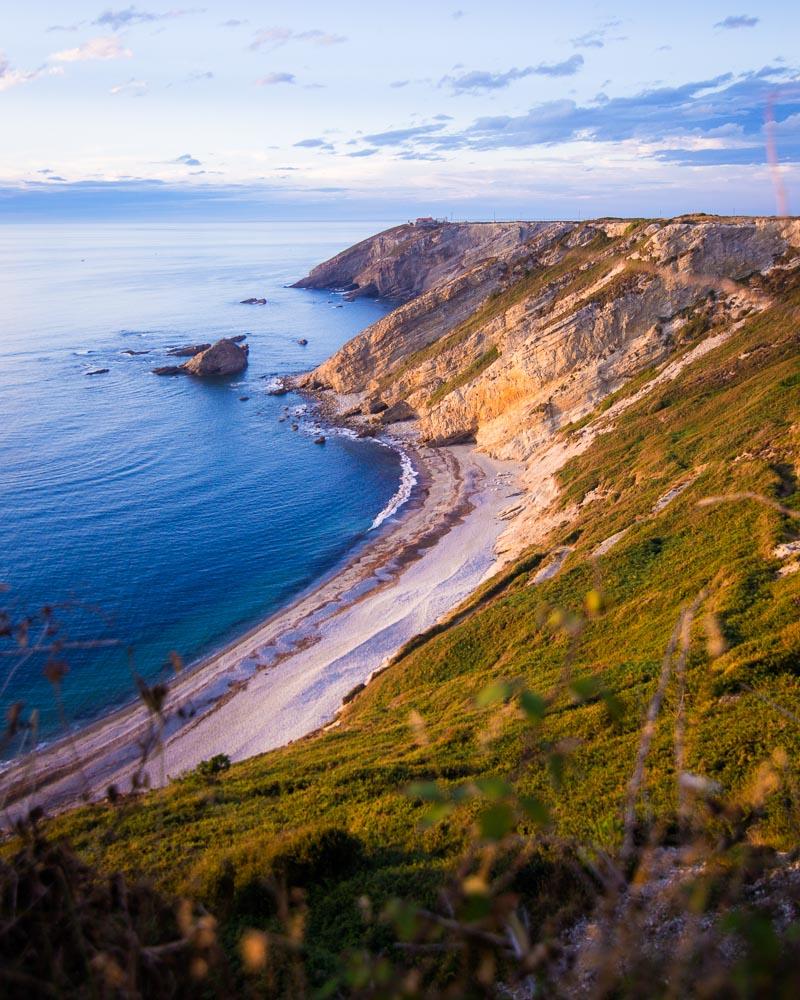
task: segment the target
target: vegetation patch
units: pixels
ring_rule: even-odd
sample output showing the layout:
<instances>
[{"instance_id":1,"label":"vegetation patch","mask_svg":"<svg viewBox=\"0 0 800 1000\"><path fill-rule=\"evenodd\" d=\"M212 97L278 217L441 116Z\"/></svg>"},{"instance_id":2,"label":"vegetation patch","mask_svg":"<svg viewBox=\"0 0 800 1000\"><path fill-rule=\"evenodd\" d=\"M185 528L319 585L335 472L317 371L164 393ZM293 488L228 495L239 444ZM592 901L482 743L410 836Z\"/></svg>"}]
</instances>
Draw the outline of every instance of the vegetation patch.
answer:
<instances>
[{"instance_id":1,"label":"vegetation patch","mask_svg":"<svg viewBox=\"0 0 800 1000\"><path fill-rule=\"evenodd\" d=\"M493 345L490 349L482 353L466 368L455 376L438 387L430 396L428 402L430 408L454 390L470 382L501 356L497 347Z\"/></svg>"}]
</instances>

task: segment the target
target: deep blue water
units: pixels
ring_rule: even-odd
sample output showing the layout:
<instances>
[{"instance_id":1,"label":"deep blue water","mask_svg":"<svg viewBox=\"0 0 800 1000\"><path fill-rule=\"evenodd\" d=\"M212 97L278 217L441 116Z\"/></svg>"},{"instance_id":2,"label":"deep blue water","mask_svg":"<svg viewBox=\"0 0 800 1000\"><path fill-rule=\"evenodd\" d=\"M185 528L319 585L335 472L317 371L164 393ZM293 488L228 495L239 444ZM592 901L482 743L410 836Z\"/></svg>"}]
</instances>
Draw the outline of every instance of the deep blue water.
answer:
<instances>
[{"instance_id":1,"label":"deep blue water","mask_svg":"<svg viewBox=\"0 0 800 1000\"><path fill-rule=\"evenodd\" d=\"M332 436L320 447L303 425L297 433L279 419L285 407L302 404L298 396L269 397L263 376L309 369L386 311L386 305L364 299L349 304L330 294L283 287L332 254L386 225L382 223L235 224L193 225L0 225L0 581L11 588L0 600L17 615L55 604L64 639L75 642L117 639L121 645L69 650L62 696L70 723L84 721L132 697L133 689L127 647L132 647L135 669L148 679L160 674L172 649L191 662L285 603L338 563L365 535L398 488L401 464L396 453L375 443ZM157 377L149 369L170 362L165 347L248 333L250 364L245 374L227 382ZM53 735L57 717L41 654L21 662L19 657L0 657L0 709L18 700L41 710L42 736ZM239 299L258 295L270 300L265 308L239 305ZM86 376L87 368L110 368L108 375ZM149 350L147 356L125 356L124 349Z\"/></svg>"}]
</instances>

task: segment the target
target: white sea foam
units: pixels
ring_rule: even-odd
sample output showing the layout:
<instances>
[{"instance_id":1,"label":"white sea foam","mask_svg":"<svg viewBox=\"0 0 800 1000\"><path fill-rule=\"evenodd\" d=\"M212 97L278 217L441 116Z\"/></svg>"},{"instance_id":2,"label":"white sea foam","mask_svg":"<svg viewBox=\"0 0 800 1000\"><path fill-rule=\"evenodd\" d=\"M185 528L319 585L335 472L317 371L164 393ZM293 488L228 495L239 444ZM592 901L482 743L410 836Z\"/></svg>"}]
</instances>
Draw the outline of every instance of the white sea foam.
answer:
<instances>
[{"instance_id":1,"label":"white sea foam","mask_svg":"<svg viewBox=\"0 0 800 1000\"><path fill-rule=\"evenodd\" d=\"M369 530L374 530L391 517L407 502L418 479L417 472L408 454L397 440L390 438L369 438L373 443L397 452L401 461L401 476L398 488L387 504L374 519ZM351 428L339 426L324 426L315 422L304 422L300 425L301 432L311 436L324 435L344 437L354 440L361 440L357 432ZM294 409L294 415L298 417L304 416L308 408L305 404Z\"/></svg>"},{"instance_id":2,"label":"white sea foam","mask_svg":"<svg viewBox=\"0 0 800 1000\"><path fill-rule=\"evenodd\" d=\"M398 489L383 510L377 515L372 524L370 530L375 529L390 517L394 515L410 497L418 478L416 470L408 454L401 448L393 444L385 443L390 447L394 447L401 459L401 479Z\"/></svg>"}]
</instances>

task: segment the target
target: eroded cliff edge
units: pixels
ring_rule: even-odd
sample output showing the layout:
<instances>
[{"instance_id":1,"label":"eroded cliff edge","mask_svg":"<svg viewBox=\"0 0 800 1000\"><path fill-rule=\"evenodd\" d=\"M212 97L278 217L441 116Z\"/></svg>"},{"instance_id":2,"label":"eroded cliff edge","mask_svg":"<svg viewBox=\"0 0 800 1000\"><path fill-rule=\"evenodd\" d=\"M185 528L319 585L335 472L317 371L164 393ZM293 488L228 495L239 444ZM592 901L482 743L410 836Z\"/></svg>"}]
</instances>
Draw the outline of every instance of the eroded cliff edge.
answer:
<instances>
[{"instance_id":1,"label":"eroded cliff edge","mask_svg":"<svg viewBox=\"0 0 800 1000\"><path fill-rule=\"evenodd\" d=\"M490 455L524 462L527 493L513 513L514 549L541 536L548 523L545 513L554 499L553 473L613 419L612 395L635 378L645 386L663 377L669 361L681 358L685 364L727 335L743 317L764 308L800 263L800 219L722 218L700 215L667 220L599 220L583 222L404 225L380 233L315 268L300 286L343 289L349 295L381 295L396 299L400 304L299 382L303 387L320 392L376 422L413 418L422 441L439 446L471 440ZM575 425L589 421L582 435Z\"/></svg>"}]
</instances>

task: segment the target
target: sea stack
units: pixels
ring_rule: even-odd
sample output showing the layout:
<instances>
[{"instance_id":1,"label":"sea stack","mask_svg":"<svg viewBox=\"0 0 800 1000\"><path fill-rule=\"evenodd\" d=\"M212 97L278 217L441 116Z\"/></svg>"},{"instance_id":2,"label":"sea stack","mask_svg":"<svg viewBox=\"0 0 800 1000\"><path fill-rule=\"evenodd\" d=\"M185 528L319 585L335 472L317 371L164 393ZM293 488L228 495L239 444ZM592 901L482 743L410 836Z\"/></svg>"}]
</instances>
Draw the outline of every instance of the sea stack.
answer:
<instances>
[{"instance_id":1,"label":"sea stack","mask_svg":"<svg viewBox=\"0 0 800 1000\"><path fill-rule=\"evenodd\" d=\"M187 373L197 376L227 376L240 373L247 367L249 350L248 344L240 345L228 338L223 338L207 349L195 355L182 366Z\"/></svg>"}]
</instances>

